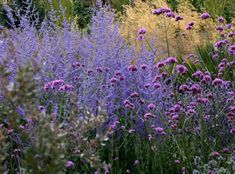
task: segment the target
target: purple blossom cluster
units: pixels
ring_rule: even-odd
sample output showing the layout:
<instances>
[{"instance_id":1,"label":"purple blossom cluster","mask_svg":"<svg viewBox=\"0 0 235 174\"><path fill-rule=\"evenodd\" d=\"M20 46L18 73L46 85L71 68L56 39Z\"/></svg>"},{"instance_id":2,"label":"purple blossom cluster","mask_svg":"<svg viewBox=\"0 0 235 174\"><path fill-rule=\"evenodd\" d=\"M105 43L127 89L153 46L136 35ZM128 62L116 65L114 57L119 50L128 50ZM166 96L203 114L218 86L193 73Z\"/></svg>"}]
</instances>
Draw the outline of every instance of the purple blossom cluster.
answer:
<instances>
[{"instance_id":1,"label":"purple blossom cluster","mask_svg":"<svg viewBox=\"0 0 235 174\"><path fill-rule=\"evenodd\" d=\"M204 19L203 20L211 18L211 15L210 14L206 12L207 13L202 13L200 17L202 18L200 19Z\"/></svg>"},{"instance_id":2,"label":"purple blossom cluster","mask_svg":"<svg viewBox=\"0 0 235 174\"><path fill-rule=\"evenodd\" d=\"M44 85L44 88L45 92L49 92L47 91L52 90L62 92L68 92L73 90L75 88L71 85L67 84L65 84L63 80L56 80L49 82Z\"/></svg>"},{"instance_id":3,"label":"purple blossom cluster","mask_svg":"<svg viewBox=\"0 0 235 174\"><path fill-rule=\"evenodd\" d=\"M190 30L194 27L195 23L193 22L189 22L186 27L186 30Z\"/></svg>"}]
</instances>

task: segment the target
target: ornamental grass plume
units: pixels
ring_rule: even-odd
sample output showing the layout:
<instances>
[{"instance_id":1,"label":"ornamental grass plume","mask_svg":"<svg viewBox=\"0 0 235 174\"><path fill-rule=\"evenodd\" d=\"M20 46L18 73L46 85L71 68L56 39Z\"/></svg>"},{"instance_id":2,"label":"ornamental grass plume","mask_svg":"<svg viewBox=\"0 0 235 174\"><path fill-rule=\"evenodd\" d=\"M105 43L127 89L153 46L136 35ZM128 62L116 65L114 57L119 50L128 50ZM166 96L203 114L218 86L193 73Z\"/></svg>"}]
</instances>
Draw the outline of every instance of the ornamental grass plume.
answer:
<instances>
[{"instance_id":1,"label":"ornamental grass plume","mask_svg":"<svg viewBox=\"0 0 235 174\"><path fill-rule=\"evenodd\" d=\"M128 42L133 43L139 47L143 42L138 41L144 39L142 37L137 40L137 34L138 29L145 27L148 32L144 37L145 40L155 40L158 49L162 50L162 54L156 59L160 59L164 57L169 56L169 51L171 55L179 55L193 53L196 45L205 46L208 41L213 41L216 35L215 24L209 16L209 14L205 13L202 15L203 19L206 18L206 20L201 20L201 15L197 13L191 4L185 1L180 3L179 8L178 6L177 14L173 13L164 0L157 0L143 2L139 0L135 0L135 6L125 6L125 14L121 18L121 33ZM196 25L194 27L190 26L190 31L186 30L187 24L192 22Z\"/></svg>"}]
</instances>

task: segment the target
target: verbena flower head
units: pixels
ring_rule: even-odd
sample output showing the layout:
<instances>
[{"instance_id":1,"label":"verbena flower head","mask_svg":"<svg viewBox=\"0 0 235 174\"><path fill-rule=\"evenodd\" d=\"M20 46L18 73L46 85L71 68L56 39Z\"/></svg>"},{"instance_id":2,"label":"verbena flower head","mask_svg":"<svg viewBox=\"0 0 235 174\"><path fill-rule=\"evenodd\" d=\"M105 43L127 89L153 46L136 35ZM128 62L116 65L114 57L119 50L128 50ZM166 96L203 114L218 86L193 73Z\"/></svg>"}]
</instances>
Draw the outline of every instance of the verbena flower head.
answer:
<instances>
[{"instance_id":1,"label":"verbena flower head","mask_svg":"<svg viewBox=\"0 0 235 174\"><path fill-rule=\"evenodd\" d=\"M168 8L167 8L164 7L160 8L153 10L153 14L155 15L159 15L165 13L171 12L172 11Z\"/></svg>"},{"instance_id":2,"label":"verbena flower head","mask_svg":"<svg viewBox=\"0 0 235 174\"><path fill-rule=\"evenodd\" d=\"M179 21L183 20L183 17L181 16L177 16L175 19L175 21Z\"/></svg>"},{"instance_id":3,"label":"verbena flower head","mask_svg":"<svg viewBox=\"0 0 235 174\"><path fill-rule=\"evenodd\" d=\"M181 75L185 75L188 71L187 67L183 65L176 65L176 72Z\"/></svg>"},{"instance_id":4,"label":"verbena flower head","mask_svg":"<svg viewBox=\"0 0 235 174\"><path fill-rule=\"evenodd\" d=\"M192 27L196 24L193 22L189 22L186 27L186 30L190 30L194 28Z\"/></svg>"},{"instance_id":5,"label":"verbena flower head","mask_svg":"<svg viewBox=\"0 0 235 174\"><path fill-rule=\"evenodd\" d=\"M138 34L142 35L145 34L146 34L147 30L144 28L142 28L138 30Z\"/></svg>"},{"instance_id":6,"label":"verbena flower head","mask_svg":"<svg viewBox=\"0 0 235 174\"><path fill-rule=\"evenodd\" d=\"M74 165L73 161L70 161L70 160L66 162L66 166L67 168L71 168L75 166Z\"/></svg>"},{"instance_id":7,"label":"verbena flower head","mask_svg":"<svg viewBox=\"0 0 235 174\"><path fill-rule=\"evenodd\" d=\"M217 31L222 32L224 30L223 26L217 26L216 29Z\"/></svg>"},{"instance_id":8,"label":"verbena flower head","mask_svg":"<svg viewBox=\"0 0 235 174\"><path fill-rule=\"evenodd\" d=\"M219 17L218 18L218 22L221 23L225 22L225 19L221 16Z\"/></svg>"},{"instance_id":9,"label":"verbena flower head","mask_svg":"<svg viewBox=\"0 0 235 174\"><path fill-rule=\"evenodd\" d=\"M164 15L167 17L171 18L175 18L175 13L171 11L172 12L168 12Z\"/></svg>"},{"instance_id":10,"label":"verbena flower head","mask_svg":"<svg viewBox=\"0 0 235 174\"><path fill-rule=\"evenodd\" d=\"M228 24L226 24L226 28L229 29L233 28L232 27L232 24L230 23Z\"/></svg>"},{"instance_id":11,"label":"verbena flower head","mask_svg":"<svg viewBox=\"0 0 235 174\"><path fill-rule=\"evenodd\" d=\"M235 54L235 44L231 45L228 49L228 51L229 55L234 56Z\"/></svg>"},{"instance_id":12,"label":"verbena flower head","mask_svg":"<svg viewBox=\"0 0 235 174\"><path fill-rule=\"evenodd\" d=\"M144 36L142 35L138 35L137 40L139 41L143 41L144 40Z\"/></svg>"},{"instance_id":13,"label":"verbena flower head","mask_svg":"<svg viewBox=\"0 0 235 174\"><path fill-rule=\"evenodd\" d=\"M201 16L201 20L202 18L203 20L211 18L211 15L210 14L206 12L206 13L201 14L200 18Z\"/></svg>"},{"instance_id":14,"label":"verbena flower head","mask_svg":"<svg viewBox=\"0 0 235 174\"><path fill-rule=\"evenodd\" d=\"M178 61L176 57L170 57L166 59L165 62L167 64L171 64L178 63Z\"/></svg>"}]
</instances>

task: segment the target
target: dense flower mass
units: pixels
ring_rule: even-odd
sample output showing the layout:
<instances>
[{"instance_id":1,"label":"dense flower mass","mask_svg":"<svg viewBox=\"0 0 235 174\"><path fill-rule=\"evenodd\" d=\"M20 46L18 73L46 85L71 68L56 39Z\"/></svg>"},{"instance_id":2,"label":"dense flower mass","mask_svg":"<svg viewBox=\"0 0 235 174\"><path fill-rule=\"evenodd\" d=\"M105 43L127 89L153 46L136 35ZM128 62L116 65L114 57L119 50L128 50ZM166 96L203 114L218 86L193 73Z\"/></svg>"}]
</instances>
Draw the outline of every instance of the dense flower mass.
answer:
<instances>
[{"instance_id":1,"label":"dense flower mass","mask_svg":"<svg viewBox=\"0 0 235 174\"><path fill-rule=\"evenodd\" d=\"M170 52L165 58L148 37L149 31L143 27L135 29L135 35L140 42L140 47L136 48L131 42L126 42L122 37L119 30L119 23L112 8L103 4L100 0L93 12L89 32L77 30L75 21L68 21L66 17L60 18L53 9L40 25L32 21L31 3L27 0L29 6L26 10L28 17L19 10L19 22L13 19L13 9L8 11L11 18L12 28L7 30L6 35L0 35L0 101L0 161L3 165L0 170L9 173L18 173L22 171L28 173L92 173L99 174L133 173L137 174L152 173L215 173L224 170L231 173L234 167L235 105L234 77L235 55L234 33L232 24L226 26L224 17L219 17L217 30L219 35L216 42L203 49L197 48L197 53L188 55L174 55ZM152 15L158 15L179 25L183 17L178 15L169 8L162 7L154 10ZM194 28L196 22L189 22L185 30L190 30ZM202 13L201 20L212 18L209 13ZM224 31L224 38L220 36Z\"/></svg>"}]
</instances>

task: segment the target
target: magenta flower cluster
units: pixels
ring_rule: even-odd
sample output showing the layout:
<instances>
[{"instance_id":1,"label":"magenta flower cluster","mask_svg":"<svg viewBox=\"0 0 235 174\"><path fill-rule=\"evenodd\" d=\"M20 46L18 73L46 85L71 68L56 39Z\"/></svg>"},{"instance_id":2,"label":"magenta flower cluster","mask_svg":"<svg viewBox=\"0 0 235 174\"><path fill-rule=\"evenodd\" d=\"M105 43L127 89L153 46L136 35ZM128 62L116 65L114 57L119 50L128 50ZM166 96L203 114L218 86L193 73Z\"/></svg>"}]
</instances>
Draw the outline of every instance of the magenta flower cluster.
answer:
<instances>
[{"instance_id":1,"label":"magenta flower cluster","mask_svg":"<svg viewBox=\"0 0 235 174\"><path fill-rule=\"evenodd\" d=\"M45 92L49 92L51 90L61 92L69 92L73 90L75 88L71 85L67 84L65 84L63 80L55 80L50 82L49 82L44 85L44 88Z\"/></svg>"}]
</instances>

